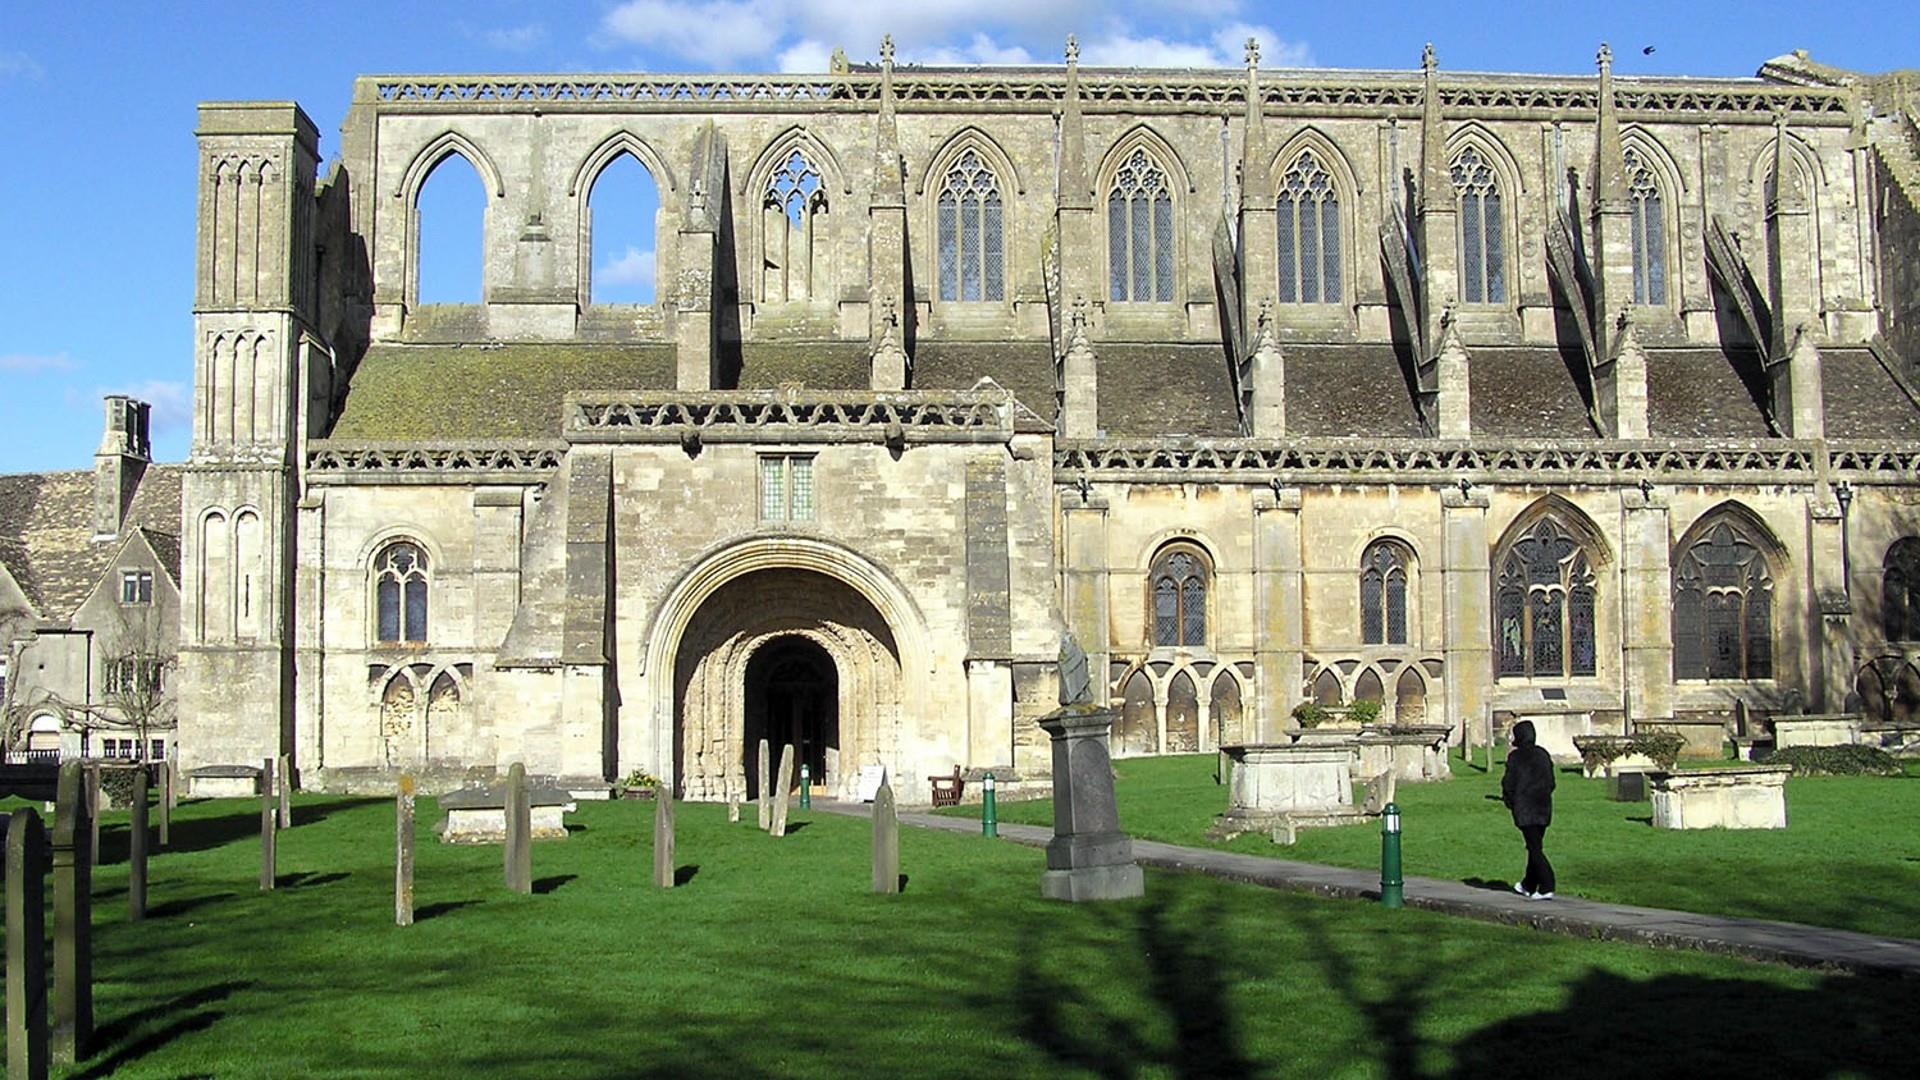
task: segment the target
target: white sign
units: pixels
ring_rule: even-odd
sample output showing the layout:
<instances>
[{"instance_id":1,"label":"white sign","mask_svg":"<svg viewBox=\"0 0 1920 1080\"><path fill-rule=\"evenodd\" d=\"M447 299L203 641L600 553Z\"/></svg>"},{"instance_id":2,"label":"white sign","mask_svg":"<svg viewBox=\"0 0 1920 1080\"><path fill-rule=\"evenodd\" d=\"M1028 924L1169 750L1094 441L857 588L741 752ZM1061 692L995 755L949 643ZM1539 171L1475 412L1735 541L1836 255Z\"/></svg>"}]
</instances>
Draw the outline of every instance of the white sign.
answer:
<instances>
[{"instance_id":1,"label":"white sign","mask_svg":"<svg viewBox=\"0 0 1920 1080\"><path fill-rule=\"evenodd\" d=\"M877 792L885 781L886 771L884 765L870 765L860 768L857 786L858 799L862 802L872 802L877 796Z\"/></svg>"}]
</instances>

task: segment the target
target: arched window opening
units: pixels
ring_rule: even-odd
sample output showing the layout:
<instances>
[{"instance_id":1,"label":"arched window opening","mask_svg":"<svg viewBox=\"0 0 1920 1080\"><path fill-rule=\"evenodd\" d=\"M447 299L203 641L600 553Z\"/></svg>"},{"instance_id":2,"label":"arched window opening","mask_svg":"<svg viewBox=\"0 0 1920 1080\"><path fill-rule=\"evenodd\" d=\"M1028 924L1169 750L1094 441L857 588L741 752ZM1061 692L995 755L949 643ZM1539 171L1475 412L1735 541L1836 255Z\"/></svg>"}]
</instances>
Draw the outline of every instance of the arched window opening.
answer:
<instances>
[{"instance_id":1,"label":"arched window opening","mask_svg":"<svg viewBox=\"0 0 1920 1080\"><path fill-rule=\"evenodd\" d=\"M1151 682L1144 670L1136 669L1125 684L1121 718L1113 739L1117 754L1150 754L1156 752L1158 745L1157 717Z\"/></svg>"},{"instance_id":2,"label":"arched window opening","mask_svg":"<svg viewBox=\"0 0 1920 1080\"><path fill-rule=\"evenodd\" d=\"M1246 737L1242 729L1242 701L1238 681L1230 675L1222 674L1215 678L1211 690L1209 711L1215 746L1237 745L1243 742Z\"/></svg>"},{"instance_id":3,"label":"arched window opening","mask_svg":"<svg viewBox=\"0 0 1920 1080\"><path fill-rule=\"evenodd\" d=\"M996 177L977 151L966 149L946 171L936 203L939 299L944 302L1004 301L1005 297L1003 202Z\"/></svg>"},{"instance_id":4,"label":"arched window opening","mask_svg":"<svg viewBox=\"0 0 1920 1080\"><path fill-rule=\"evenodd\" d=\"M1330 668L1323 668L1314 679L1313 688L1313 699L1316 704L1324 706L1336 706L1342 704L1342 689L1338 675Z\"/></svg>"},{"instance_id":5,"label":"arched window opening","mask_svg":"<svg viewBox=\"0 0 1920 1080\"><path fill-rule=\"evenodd\" d=\"M234 629L232 598L233 584L232 537L229 520L223 513L216 512L206 515L201 524L201 555L199 601L203 632L208 641L225 641L231 639Z\"/></svg>"},{"instance_id":6,"label":"arched window opening","mask_svg":"<svg viewBox=\"0 0 1920 1080\"><path fill-rule=\"evenodd\" d=\"M1361 615L1363 644L1406 644L1408 640L1407 593L1410 557L1402 546L1390 541L1378 541L1368 547L1363 555L1361 579Z\"/></svg>"},{"instance_id":7,"label":"arched window opening","mask_svg":"<svg viewBox=\"0 0 1920 1080\"><path fill-rule=\"evenodd\" d=\"M1208 570L1205 562L1197 552L1184 547L1176 547L1164 552L1155 560L1149 576L1151 595L1154 646L1204 646L1206 642L1206 597L1208 586Z\"/></svg>"},{"instance_id":8,"label":"arched window opening","mask_svg":"<svg viewBox=\"0 0 1920 1080\"><path fill-rule=\"evenodd\" d=\"M821 277L828 201L821 171L797 148L772 172L762 198L763 240L763 297L770 302L807 300L823 295L827 284Z\"/></svg>"},{"instance_id":9,"label":"arched window opening","mask_svg":"<svg viewBox=\"0 0 1920 1080\"><path fill-rule=\"evenodd\" d=\"M1342 281L1339 198L1331 176L1311 150L1302 153L1281 180L1277 209L1279 298L1282 303L1337 303L1341 299Z\"/></svg>"},{"instance_id":10,"label":"arched window opening","mask_svg":"<svg viewBox=\"0 0 1920 1080\"><path fill-rule=\"evenodd\" d=\"M1633 291L1635 304L1665 305L1667 295L1663 203L1653 172L1636 149L1629 148L1623 153L1632 225L1633 271Z\"/></svg>"},{"instance_id":11,"label":"arched window opening","mask_svg":"<svg viewBox=\"0 0 1920 1080\"><path fill-rule=\"evenodd\" d=\"M1553 678L1596 674L1596 612L1595 579L1589 555L1561 524L1550 515L1544 517L1513 542L1500 559L1496 603L1496 628L1499 675Z\"/></svg>"},{"instance_id":12,"label":"arched window opening","mask_svg":"<svg viewBox=\"0 0 1920 1080\"><path fill-rule=\"evenodd\" d=\"M1172 302L1174 292L1174 235L1171 186L1165 169L1142 148L1135 148L1116 172L1108 195L1110 299L1121 302Z\"/></svg>"},{"instance_id":13,"label":"arched window opening","mask_svg":"<svg viewBox=\"0 0 1920 1080\"><path fill-rule=\"evenodd\" d=\"M1369 701L1379 703L1384 701L1384 687L1378 672L1370 667L1361 673L1355 683L1354 694L1354 702Z\"/></svg>"},{"instance_id":14,"label":"arched window opening","mask_svg":"<svg viewBox=\"0 0 1920 1080\"><path fill-rule=\"evenodd\" d=\"M590 264L589 297L592 304L652 304L656 297L656 226L660 205L658 188L645 166L628 151L618 154L594 179L585 208Z\"/></svg>"},{"instance_id":15,"label":"arched window opening","mask_svg":"<svg viewBox=\"0 0 1920 1080\"><path fill-rule=\"evenodd\" d=\"M478 172L464 155L452 150L435 164L416 195L416 302L420 304L475 304L483 301L484 259L484 223L488 192Z\"/></svg>"},{"instance_id":16,"label":"arched window opening","mask_svg":"<svg viewBox=\"0 0 1920 1080\"><path fill-rule=\"evenodd\" d=\"M235 590L232 599L237 637L242 640L256 639L264 622L262 608L266 600L261 521L259 515L250 510L243 510L236 515L235 524L234 568Z\"/></svg>"},{"instance_id":17,"label":"arched window opening","mask_svg":"<svg viewBox=\"0 0 1920 1080\"><path fill-rule=\"evenodd\" d=\"M1190 672L1180 671L1169 686L1166 713L1166 753L1191 753L1200 750L1199 704L1197 691Z\"/></svg>"},{"instance_id":18,"label":"arched window opening","mask_svg":"<svg viewBox=\"0 0 1920 1080\"><path fill-rule=\"evenodd\" d=\"M1888 641L1920 641L1920 538L1906 537L1895 542L1889 549L1883 565L1882 620L1884 635Z\"/></svg>"},{"instance_id":19,"label":"arched window opening","mask_svg":"<svg viewBox=\"0 0 1920 1080\"><path fill-rule=\"evenodd\" d=\"M1426 692L1424 682L1411 666L1403 671L1396 684L1394 717L1397 724L1422 724L1426 718Z\"/></svg>"},{"instance_id":20,"label":"arched window opening","mask_svg":"<svg viewBox=\"0 0 1920 1080\"><path fill-rule=\"evenodd\" d=\"M426 642L428 631L428 566L425 554L416 544L403 541L384 547L376 558L374 566L377 601L377 641L383 644L418 644Z\"/></svg>"},{"instance_id":21,"label":"arched window opening","mask_svg":"<svg viewBox=\"0 0 1920 1080\"><path fill-rule=\"evenodd\" d=\"M1674 567L1673 605L1675 673L1677 678L1706 679L1767 679L1773 676L1772 614L1773 576L1757 540L1738 522L1721 521L1681 552Z\"/></svg>"},{"instance_id":22,"label":"arched window opening","mask_svg":"<svg viewBox=\"0 0 1920 1080\"><path fill-rule=\"evenodd\" d=\"M1469 146L1458 154L1451 165L1451 177L1456 189L1460 240L1459 267L1463 303L1502 303L1506 301L1504 274L1504 246L1501 192L1493 169L1476 148Z\"/></svg>"}]
</instances>

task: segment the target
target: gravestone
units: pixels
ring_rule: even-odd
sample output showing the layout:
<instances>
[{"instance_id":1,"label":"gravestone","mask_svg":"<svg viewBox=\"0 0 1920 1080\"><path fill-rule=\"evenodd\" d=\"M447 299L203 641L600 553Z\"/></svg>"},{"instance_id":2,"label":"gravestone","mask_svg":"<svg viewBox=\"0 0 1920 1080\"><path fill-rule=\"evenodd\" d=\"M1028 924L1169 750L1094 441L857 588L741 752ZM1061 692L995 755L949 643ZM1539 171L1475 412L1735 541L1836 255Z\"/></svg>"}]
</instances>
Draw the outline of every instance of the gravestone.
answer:
<instances>
[{"instance_id":1,"label":"gravestone","mask_svg":"<svg viewBox=\"0 0 1920 1080\"><path fill-rule=\"evenodd\" d=\"M145 918L146 908L149 825L148 803L149 797L147 768L142 764L134 768L129 827L128 914L129 921L140 921Z\"/></svg>"},{"instance_id":2,"label":"gravestone","mask_svg":"<svg viewBox=\"0 0 1920 1080\"><path fill-rule=\"evenodd\" d=\"M49 1058L46 990L44 896L46 869L45 853L46 835L38 812L24 807L13 812L6 832L6 913L7 959L6 994L8 1078L46 1078Z\"/></svg>"},{"instance_id":3,"label":"gravestone","mask_svg":"<svg viewBox=\"0 0 1920 1080\"><path fill-rule=\"evenodd\" d=\"M293 779L290 756L282 753L279 758L278 781L278 826L283 829L290 828L292 823L291 818L290 795Z\"/></svg>"},{"instance_id":4,"label":"gravestone","mask_svg":"<svg viewBox=\"0 0 1920 1080\"><path fill-rule=\"evenodd\" d=\"M399 788L396 800L396 834L395 922L399 926L411 926L414 920L414 890L413 881L415 826L415 782L412 775L403 773L399 779Z\"/></svg>"},{"instance_id":5,"label":"gravestone","mask_svg":"<svg viewBox=\"0 0 1920 1080\"><path fill-rule=\"evenodd\" d=\"M101 788L100 765L89 763L86 767L86 795L88 810L89 832L89 857L91 865L99 865L100 844L99 839L101 804Z\"/></svg>"},{"instance_id":6,"label":"gravestone","mask_svg":"<svg viewBox=\"0 0 1920 1080\"><path fill-rule=\"evenodd\" d=\"M874 764L865 766L859 770L856 787L856 800L862 802L872 802L876 798L878 790L886 783L886 769L884 765Z\"/></svg>"},{"instance_id":7,"label":"gravestone","mask_svg":"<svg viewBox=\"0 0 1920 1080\"><path fill-rule=\"evenodd\" d=\"M506 791L506 831L504 847L504 872L506 887L511 891L523 894L532 894L531 863L531 804L524 764L516 762L509 767Z\"/></svg>"},{"instance_id":8,"label":"gravestone","mask_svg":"<svg viewBox=\"0 0 1920 1080\"><path fill-rule=\"evenodd\" d=\"M1108 742L1115 713L1082 701L1067 705L1040 719L1039 725L1052 739L1054 837L1047 846L1047 867L1042 880L1042 896L1074 902L1138 897L1144 894L1143 872L1132 856L1130 838L1119 828Z\"/></svg>"},{"instance_id":9,"label":"gravestone","mask_svg":"<svg viewBox=\"0 0 1920 1080\"><path fill-rule=\"evenodd\" d=\"M160 784L160 797L158 801L158 842L160 847L168 847L170 843L170 823L174 800L174 771L170 763L163 761L154 766L159 770Z\"/></svg>"},{"instance_id":10,"label":"gravestone","mask_svg":"<svg viewBox=\"0 0 1920 1080\"><path fill-rule=\"evenodd\" d=\"M730 797L727 802L728 823L738 823L741 819L741 806L738 799Z\"/></svg>"},{"instance_id":11,"label":"gravestone","mask_svg":"<svg viewBox=\"0 0 1920 1080\"><path fill-rule=\"evenodd\" d=\"M771 773L771 757L769 740L763 738L759 741L758 752L758 771L756 775L758 788L758 828L763 831L770 830L772 822L771 810L772 799L770 779Z\"/></svg>"},{"instance_id":12,"label":"gravestone","mask_svg":"<svg viewBox=\"0 0 1920 1080\"><path fill-rule=\"evenodd\" d=\"M899 892L899 875L898 820L894 794L889 784L883 779L872 800L872 891L882 894L895 894Z\"/></svg>"},{"instance_id":13,"label":"gravestone","mask_svg":"<svg viewBox=\"0 0 1920 1080\"><path fill-rule=\"evenodd\" d=\"M783 749L773 797L771 835L782 838L785 834L790 800L789 792L793 782L794 768L794 745L788 742Z\"/></svg>"},{"instance_id":14,"label":"gravestone","mask_svg":"<svg viewBox=\"0 0 1920 1080\"><path fill-rule=\"evenodd\" d=\"M260 818L261 846L260 889L270 891L275 888L276 866L276 808L274 796L274 759L268 758L263 760L263 770L260 788Z\"/></svg>"},{"instance_id":15,"label":"gravestone","mask_svg":"<svg viewBox=\"0 0 1920 1080\"><path fill-rule=\"evenodd\" d=\"M85 768L78 760L61 764L57 786L52 853L55 935L51 1042L54 1063L71 1065L85 1058L92 1034L91 958L91 862L87 856L87 814Z\"/></svg>"},{"instance_id":16,"label":"gravestone","mask_svg":"<svg viewBox=\"0 0 1920 1080\"><path fill-rule=\"evenodd\" d=\"M672 888L675 883L675 841L674 802L671 790L666 784L656 787L653 846L653 884L662 888Z\"/></svg>"}]
</instances>

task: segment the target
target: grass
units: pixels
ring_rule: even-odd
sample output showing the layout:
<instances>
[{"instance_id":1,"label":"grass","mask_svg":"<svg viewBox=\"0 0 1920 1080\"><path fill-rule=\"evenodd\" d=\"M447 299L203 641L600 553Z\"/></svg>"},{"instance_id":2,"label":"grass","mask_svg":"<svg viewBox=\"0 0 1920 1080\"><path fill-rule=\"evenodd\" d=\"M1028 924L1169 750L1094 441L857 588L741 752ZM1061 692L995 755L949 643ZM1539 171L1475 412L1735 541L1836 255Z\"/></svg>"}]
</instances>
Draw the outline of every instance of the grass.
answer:
<instances>
[{"instance_id":1,"label":"grass","mask_svg":"<svg viewBox=\"0 0 1920 1080\"><path fill-rule=\"evenodd\" d=\"M162 1077L1097 1076L1482 1076L1525 1068L1608 1076L1644 1071L1648 1048L1670 1047L1700 1074L1760 1066L1776 1074L1899 1075L1920 1051L1920 1032L1904 1020L1920 1002L1914 986L1568 938L1421 913L1279 893L1197 877L1151 873L1145 900L1071 907L1038 898L1041 853L1014 845L907 828L901 837L906 892L889 898L867 893L867 823L804 814L796 832L777 841L707 805L681 806L677 847L686 884L667 893L648 887L650 804L582 804L570 839L535 844L536 896L501 889L498 847L447 847L432 839L432 802L419 810L416 926L392 926L391 811L387 802L305 796L280 844L278 891L257 890L256 809L244 801L183 805L170 847L152 858L149 920L125 922L124 814L109 815L95 897L97 1052L70 1076ZM1163 762L1140 772L1157 775L1189 763Z\"/></svg>"},{"instance_id":2,"label":"grass","mask_svg":"<svg viewBox=\"0 0 1920 1080\"><path fill-rule=\"evenodd\" d=\"M1584 779L1577 769L1563 769L1558 775L1553 822L1544 844L1557 873L1559 892L1605 901L1699 912L1785 920L1893 936L1920 936L1920 778L1796 777L1787 783L1788 829L1675 831L1652 829L1650 804L1608 802L1603 781ZM1210 754L1119 761L1116 790L1123 828L1136 837L1358 868L1378 867L1381 843L1376 825L1304 830L1293 847L1278 846L1261 834L1222 843L1208 840L1204 833L1226 804L1226 789L1213 781L1217 758ZM1512 880L1524 869L1524 849L1509 816L1497 799L1503 766L1497 760L1490 774L1454 758L1451 782L1399 785L1396 796L1403 818L1404 872L1438 878ZM1051 825L1051 803L1041 801L1001 804L1001 820Z\"/></svg>"}]
</instances>

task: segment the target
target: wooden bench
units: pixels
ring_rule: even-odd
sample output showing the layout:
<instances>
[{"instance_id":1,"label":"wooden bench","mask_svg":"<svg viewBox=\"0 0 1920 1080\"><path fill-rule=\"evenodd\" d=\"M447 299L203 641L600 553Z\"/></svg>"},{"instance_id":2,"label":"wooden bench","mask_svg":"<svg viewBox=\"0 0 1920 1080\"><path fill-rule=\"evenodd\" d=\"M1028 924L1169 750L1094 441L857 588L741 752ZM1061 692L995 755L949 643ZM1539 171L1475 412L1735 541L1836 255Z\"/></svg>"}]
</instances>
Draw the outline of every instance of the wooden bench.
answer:
<instances>
[{"instance_id":1,"label":"wooden bench","mask_svg":"<svg viewBox=\"0 0 1920 1080\"><path fill-rule=\"evenodd\" d=\"M959 805L965 784L960 766L956 765L951 775L945 776L931 776L927 778L930 786L933 807L952 806Z\"/></svg>"}]
</instances>

